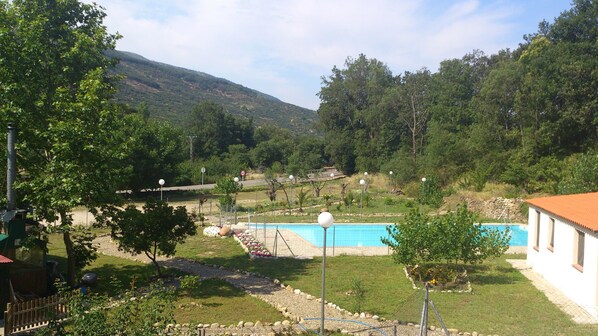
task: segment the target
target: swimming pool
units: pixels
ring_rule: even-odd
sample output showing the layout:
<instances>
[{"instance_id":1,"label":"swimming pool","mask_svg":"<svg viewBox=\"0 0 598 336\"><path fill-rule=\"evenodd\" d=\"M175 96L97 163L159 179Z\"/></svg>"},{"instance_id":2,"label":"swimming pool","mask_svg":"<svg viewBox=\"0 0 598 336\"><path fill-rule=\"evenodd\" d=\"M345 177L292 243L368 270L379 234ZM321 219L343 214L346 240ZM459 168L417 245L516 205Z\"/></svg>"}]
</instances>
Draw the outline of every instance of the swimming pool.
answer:
<instances>
[{"instance_id":1,"label":"swimming pool","mask_svg":"<svg viewBox=\"0 0 598 336\"><path fill-rule=\"evenodd\" d=\"M328 229L326 242L327 246L347 247L360 247L365 246L369 247L386 246L381 241L381 237L388 237L388 233L385 228L389 225L383 224L336 224ZM291 230L312 244L318 247L323 247L323 230L319 225L313 224L288 224L267 224L266 229L275 229L275 228ZM522 225L509 225L511 232L510 246L527 246L527 227ZM504 231L508 225L487 225L489 227ZM259 224L257 226L260 230L264 226Z\"/></svg>"}]
</instances>

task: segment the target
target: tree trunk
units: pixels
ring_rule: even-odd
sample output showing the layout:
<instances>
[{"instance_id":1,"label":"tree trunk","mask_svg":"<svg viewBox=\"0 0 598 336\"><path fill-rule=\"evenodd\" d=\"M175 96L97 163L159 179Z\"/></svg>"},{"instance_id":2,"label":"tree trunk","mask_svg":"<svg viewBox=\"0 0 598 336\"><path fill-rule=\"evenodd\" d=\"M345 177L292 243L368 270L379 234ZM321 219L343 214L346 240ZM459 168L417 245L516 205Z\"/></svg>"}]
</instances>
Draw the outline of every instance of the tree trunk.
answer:
<instances>
[{"instance_id":1,"label":"tree trunk","mask_svg":"<svg viewBox=\"0 0 598 336\"><path fill-rule=\"evenodd\" d=\"M63 240L65 245L67 256L67 284L73 288L76 284L76 262L74 254L74 248L72 240L70 235L70 231L67 230L63 232Z\"/></svg>"},{"instance_id":2,"label":"tree trunk","mask_svg":"<svg viewBox=\"0 0 598 336\"><path fill-rule=\"evenodd\" d=\"M158 275L159 279L163 277L161 270L161 268L157 261L156 253L156 249L154 247L154 252L155 253L151 254L146 251L145 252L146 256L150 259L152 263L156 268Z\"/></svg>"}]
</instances>

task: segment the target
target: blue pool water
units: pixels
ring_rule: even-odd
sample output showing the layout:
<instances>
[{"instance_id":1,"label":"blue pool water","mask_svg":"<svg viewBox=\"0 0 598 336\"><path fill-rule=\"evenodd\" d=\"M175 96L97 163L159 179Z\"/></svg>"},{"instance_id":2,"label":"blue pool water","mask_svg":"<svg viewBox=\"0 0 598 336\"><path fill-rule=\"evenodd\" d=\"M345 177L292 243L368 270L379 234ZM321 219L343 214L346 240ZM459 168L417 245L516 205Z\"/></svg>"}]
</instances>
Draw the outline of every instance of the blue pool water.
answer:
<instances>
[{"instance_id":1,"label":"blue pool water","mask_svg":"<svg viewBox=\"0 0 598 336\"><path fill-rule=\"evenodd\" d=\"M381 241L381 237L388 237L388 233L386 230L387 225L381 224L337 224L328 229L326 242L328 246L346 247L355 247L366 246L370 247L385 246ZM289 229L314 245L318 247L323 247L323 230L319 225L313 224L309 225L301 224L268 224L267 228ZM522 225L509 225L511 232L510 246L527 246L527 227ZM502 231L506 229L507 225L486 225L489 227ZM258 224L258 228L263 226Z\"/></svg>"}]
</instances>

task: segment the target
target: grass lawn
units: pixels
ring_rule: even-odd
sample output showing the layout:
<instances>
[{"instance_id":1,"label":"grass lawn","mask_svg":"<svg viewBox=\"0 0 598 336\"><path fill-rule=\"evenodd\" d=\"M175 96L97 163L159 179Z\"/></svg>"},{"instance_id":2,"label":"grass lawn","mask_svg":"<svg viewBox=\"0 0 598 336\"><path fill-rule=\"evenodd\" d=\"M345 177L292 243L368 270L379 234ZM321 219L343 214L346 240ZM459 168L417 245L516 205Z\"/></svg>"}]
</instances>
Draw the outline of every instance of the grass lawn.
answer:
<instances>
[{"instance_id":1,"label":"grass lawn","mask_svg":"<svg viewBox=\"0 0 598 336\"><path fill-rule=\"evenodd\" d=\"M175 320L180 323L190 322L193 326L199 323L217 323L227 325L236 324L240 321L250 321L254 322L259 321L272 323L283 320L282 315L273 307L266 303L258 299L253 298L241 290L222 280L214 279L208 279L201 282L198 288L180 293L178 300L175 303L176 308L175 315Z\"/></svg>"},{"instance_id":2,"label":"grass lawn","mask_svg":"<svg viewBox=\"0 0 598 336\"><path fill-rule=\"evenodd\" d=\"M234 287L226 282L212 279L201 282L198 288L190 291L180 290L174 304L176 308L174 313L177 323L204 323L237 324L240 320L249 321L275 322L284 319L276 309L262 301L247 294L243 291ZM112 286L111 278L115 277L122 288L129 288L135 278L135 287L148 286L152 277L157 273L152 265L121 258L100 254L96 260L82 272L94 272L98 274L98 287L93 290L113 295L120 289ZM49 250L48 259L58 260L61 271L65 272L66 258L66 253L61 235L52 233L49 237ZM169 274L182 275L185 273L175 270L168 270ZM191 301L197 304L190 305Z\"/></svg>"},{"instance_id":3,"label":"grass lawn","mask_svg":"<svg viewBox=\"0 0 598 336\"><path fill-rule=\"evenodd\" d=\"M505 260L509 258L520 258L524 255L503 257L488 261L482 265L469 266L468 270L473 289L473 293L431 293L430 298L434 303L448 327L471 332L475 331L485 334L518 335L598 335L598 325L577 325L555 306L520 273L512 268ZM339 256L327 258L327 299L353 312L357 303L346 293L352 289L352 280L359 280L364 284L366 292L362 306L364 310L391 319L416 322L420 319L424 292L412 289L400 265L395 264L390 256L370 257ZM251 261L234 240L205 237L200 234L178 248L177 256L201 260L208 263L257 272L280 280L315 296L319 296L321 288L321 259L305 260L286 259L268 260L263 259ZM429 315L431 325L439 325L432 311Z\"/></svg>"}]
</instances>

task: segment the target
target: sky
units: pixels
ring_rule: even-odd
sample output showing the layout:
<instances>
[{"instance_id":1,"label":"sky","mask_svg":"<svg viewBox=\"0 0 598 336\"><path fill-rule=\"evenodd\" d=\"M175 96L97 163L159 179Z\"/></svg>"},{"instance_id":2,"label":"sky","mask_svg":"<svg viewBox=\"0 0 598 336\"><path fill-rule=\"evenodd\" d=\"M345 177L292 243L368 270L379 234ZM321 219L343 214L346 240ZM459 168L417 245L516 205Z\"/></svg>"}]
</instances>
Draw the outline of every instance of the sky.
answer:
<instances>
[{"instance_id":1,"label":"sky","mask_svg":"<svg viewBox=\"0 0 598 336\"><path fill-rule=\"evenodd\" d=\"M385 63L394 75L427 67L434 73L442 60L459 58L476 49L490 55L507 48L514 50L523 40L523 35L537 32L538 23L544 19L551 23L561 12L571 8L570 1L565 0L169 0L93 0L105 9L107 16L104 22L110 33L120 33L123 37L117 44L117 49L137 53L151 60L207 73L265 93L289 103L314 110L318 108L320 102L317 94L322 87L322 76L331 76L333 67L344 68L348 57L356 58L361 54Z\"/></svg>"}]
</instances>

